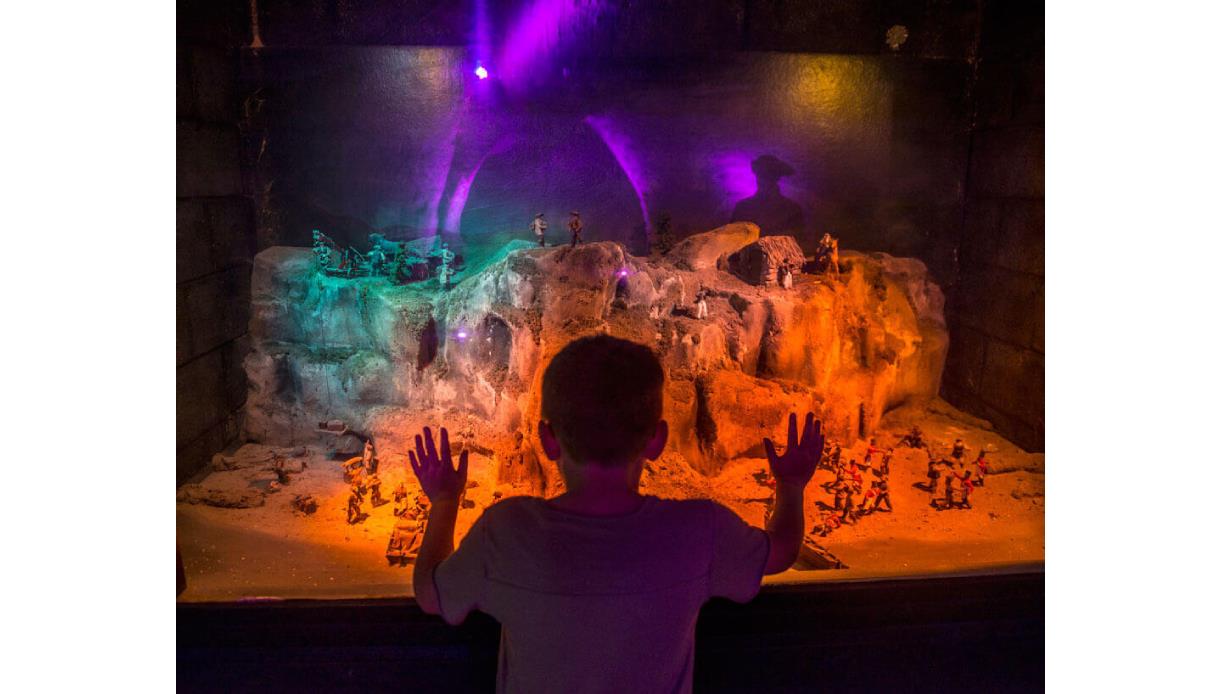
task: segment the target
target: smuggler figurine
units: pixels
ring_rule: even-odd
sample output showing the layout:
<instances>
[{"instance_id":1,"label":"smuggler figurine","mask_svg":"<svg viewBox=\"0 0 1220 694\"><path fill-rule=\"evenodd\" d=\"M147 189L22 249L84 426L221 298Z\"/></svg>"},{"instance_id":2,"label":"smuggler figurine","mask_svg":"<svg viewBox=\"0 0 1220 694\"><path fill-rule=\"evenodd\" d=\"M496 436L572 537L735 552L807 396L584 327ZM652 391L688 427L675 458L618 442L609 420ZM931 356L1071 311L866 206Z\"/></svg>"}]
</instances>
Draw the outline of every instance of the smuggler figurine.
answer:
<instances>
[{"instance_id":1,"label":"smuggler figurine","mask_svg":"<svg viewBox=\"0 0 1220 694\"><path fill-rule=\"evenodd\" d=\"M923 439L923 433L918 425L912 427L910 431L900 440L900 445L905 445L911 448L926 448L926 443Z\"/></svg>"},{"instance_id":2,"label":"smuggler figurine","mask_svg":"<svg viewBox=\"0 0 1220 694\"><path fill-rule=\"evenodd\" d=\"M966 448L963 440L959 438L954 441L951 456L960 463L964 457Z\"/></svg>"},{"instance_id":3,"label":"smuggler figurine","mask_svg":"<svg viewBox=\"0 0 1220 694\"><path fill-rule=\"evenodd\" d=\"M696 311L696 319L701 320L708 318L708 307L706 299L706 290L700 290L695 297Z\"/></svg>"},{"instance_id":4,"label":"smuggler figurine","mask_svg":"<svg viewBox=\"0 0 1220 694\"><path fill-rule=\"evenodd\" d=\"M571 211L571 216L568 222L568 229L571 235L571 247L575 247L581 240L581 234L583 230L583 224L578 211Z\"/></svg>"},{"instance_id":5,"label":"smuggler figurine","mask_svg":"<svg viewBox=\"0 0 1220 694\"><path fill-rule=\"evenodd\" d=\"M379 245L375 245L370 250L367 257L369 266L369 275L373 277L380 276L383 272L387 259L385 253Z\"/></svg>"},{"instance_id":6,"label":"smuggler figurine","mask_svg":"<svg viewBox=\"0 0 1220 694\"><path fill-rule=\"evenodd\" d=\"M347 502L347 524L352 525L358 523L362 514L361 504L362 498L357 492L356 488L353 487Z\"/></svg>"},{"instance_id":7,"label":"smuggler figurine","mask_svg":"<svg viewBox=\"0 0 1220 694\"><path fill-rule=\"evenodd\" d=\"M367 439L365 443L362 455L362 466L367 473L376 475L378 467L378 460L375 454L374 448L372 443L372 439Z\"/></svg>"},{"instance_id":8,"label":"smuggler figurine","mask_svg":"<svg viewBox=\"0 0 1220 694\"><path fill-rule=\"evenodd\" d=\"M400 482L394 490L392 496L394 504L393 511L393 515L397 517L405 515L409 508L409 493L404 482Z\"/></svg>"},{"instance_id":9,"label":"smuggler figurine","mask_svg":"<svg viewBox=\"0 0 1220 694\"><path fill-rule=\"evenodd\" d=\"M535 217L531 225L531 229L535 235L538 242L539 247L545 247L545 234L547 227L547 223L544 219L544 213L539 212Z\"/></svg>"},{"instance_id":10,"label":"smuggler figurine","mask_svg":"<svg viewBox=\"0 0 1220 694\"><path fill-rule=\"evenodd\" d=\"M370 500L373 507L375 508L389 502L381 496L381 482L376 473L371 473L364 481L370 493Z\"/></svg>"}]
</instances>

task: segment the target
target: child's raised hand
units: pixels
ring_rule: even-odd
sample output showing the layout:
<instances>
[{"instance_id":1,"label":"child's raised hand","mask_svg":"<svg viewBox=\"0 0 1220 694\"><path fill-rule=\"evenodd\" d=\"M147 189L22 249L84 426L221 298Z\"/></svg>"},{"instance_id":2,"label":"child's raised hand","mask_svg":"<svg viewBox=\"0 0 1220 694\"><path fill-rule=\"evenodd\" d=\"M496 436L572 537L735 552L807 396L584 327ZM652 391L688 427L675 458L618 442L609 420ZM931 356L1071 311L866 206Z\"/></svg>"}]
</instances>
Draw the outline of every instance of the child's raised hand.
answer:
<instances>
[{"instance_id":1,"label":"child's raised hand","mask_svg":"<svg viewBox=\"0 0 1220 694\"><path fill-rule=\"evenodd\" d=\"M764 445L772 473L778 482L801 485L802 489L812 477L822 456L824 447L824 438L821 421L814 418L812 413L806 414L803 432L798 441L796 413L790 413L788 423L788 440L784 455L778 456L772 439L764 438Z\"/></svg>"},{"instance_id":2,"label":"child's raised hand","mask_svg":"<svg viewBox=\"0 0 1220 694\"><path fill-rule=\"evenodd\" d=\"M458 499L464 490L467 479L468 452L464 450L460 455L459 463L456 470L453 466L447 429L442 427L440 431L440 450L438 455L430 428L424 427L422 436L415 435L415 451L408 451L410 464L425 494L433 502Z\"/></svg>"}]
</instances>

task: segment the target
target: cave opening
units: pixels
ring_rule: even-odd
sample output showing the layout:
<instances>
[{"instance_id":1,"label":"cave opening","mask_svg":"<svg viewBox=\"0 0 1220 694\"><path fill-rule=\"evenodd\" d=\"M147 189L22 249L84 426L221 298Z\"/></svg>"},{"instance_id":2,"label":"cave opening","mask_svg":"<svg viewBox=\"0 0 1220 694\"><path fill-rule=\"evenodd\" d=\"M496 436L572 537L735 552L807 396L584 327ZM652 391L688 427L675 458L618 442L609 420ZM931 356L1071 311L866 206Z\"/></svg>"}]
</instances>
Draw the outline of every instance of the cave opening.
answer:
<instances>
[{"instance_id":1,"label":"cave opening","mask_svg":"<svg viewBox=\"0 0 1220 694\"><path fill-rule=\"evenodd\" d=\"M482 366L490 383L498 389L503 385L509 373L512 350L512 330L506 322L498 316L489 313L481 322L478 332L478 361Z\"/></svg>"},{"instance_id":2,"label":"cave opening","mask_svg":"<svg viewBox=\"0 0 1220 694\"><path fill-rule=\"evenodd\" d=\"M422 371L430 365L434 360L438 352L439 346L439 339L436 322L434 318L430 317L420 334L416 365L417 371Z\"/></svg>"}]
</instances>

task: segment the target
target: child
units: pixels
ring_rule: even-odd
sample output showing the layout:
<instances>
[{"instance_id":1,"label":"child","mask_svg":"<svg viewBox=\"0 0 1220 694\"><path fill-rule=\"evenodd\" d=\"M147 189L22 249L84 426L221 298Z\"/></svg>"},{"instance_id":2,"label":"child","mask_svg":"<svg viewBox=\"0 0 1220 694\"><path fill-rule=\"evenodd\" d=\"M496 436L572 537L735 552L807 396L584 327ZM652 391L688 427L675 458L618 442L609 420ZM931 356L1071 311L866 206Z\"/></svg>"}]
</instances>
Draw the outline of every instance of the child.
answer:
<instances>
[{"instance_id":1,"label":"child","mask_svg":"<svg viewBox=\"0 0 1220 694\"><path fill-rule=\"evenodd\" d=\"M663 372L655 355L646 347L605 335L576 339L557 354L544 372L538 433L542 449L559 466L567 491L551 500L517 496L488 507L454 552L454 526L467 474L467 452L453 467L447 430L441 428L439 451L428 427L417 437L409 462L433 505L414 573L415 596L422 609L457 625L475 608L493 616L503 625L497 691L691 691L695 624L701 604L714 595L745 603L758 592L762 575L785 571L796 559L804 536L803 493L824 449L820 422L806 414L803 433L798 440L796 415L788 417L788 445L780 456L770 439L763 440L776 486L774 509L765 531L749 526L730 510L709 500L664 500L638 493L644 460L656 460L664 450L669 429L662 418Z\"/></svg>"}]
</instances>

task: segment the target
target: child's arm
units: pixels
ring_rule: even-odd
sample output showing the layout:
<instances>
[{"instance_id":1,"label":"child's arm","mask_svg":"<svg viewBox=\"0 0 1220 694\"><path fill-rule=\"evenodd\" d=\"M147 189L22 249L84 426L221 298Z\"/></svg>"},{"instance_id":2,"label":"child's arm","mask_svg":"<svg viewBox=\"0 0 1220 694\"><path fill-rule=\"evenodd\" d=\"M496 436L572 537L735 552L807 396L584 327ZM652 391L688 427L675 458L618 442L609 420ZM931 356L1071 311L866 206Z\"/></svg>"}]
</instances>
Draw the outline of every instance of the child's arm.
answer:
<instances>
[{"instance_id":1,"label":"child's arm","mask_svg":"<svg viewBox=\"0 0 1220 694\"><path fill-rule=\"evenodd\" d=\"M823 454L824 438L820 420L816 420L810 412L806 415L803 433L798 441L796 414L789 416L787 448L782 456L777 455L772 440L764 438L764 444L772 472L776 480L775 507L766 528L771 542L764 574L781 573L794 563L799 553L804 533L804 517L803 494Z\"/></svg>"},{"instance_id":2,"label":"child's arm","mask_svg":"<svg viewBox=\"0 0 1220 694\"><path fill-rule=\"evenodd\" d=\"M441 614L434 578L436 567L454 551L453 538L461 495L466 485L468 452L462 451L457 469L453 467L447 430L441 427L441 443L439 455L433 441L431 430L425 426L422 437L415 435L416 450L409 453L410 463L432 505L419 553L414 567L413 580L416 599L422 610L430 614Z\"/></svg>"}]
</instances>

